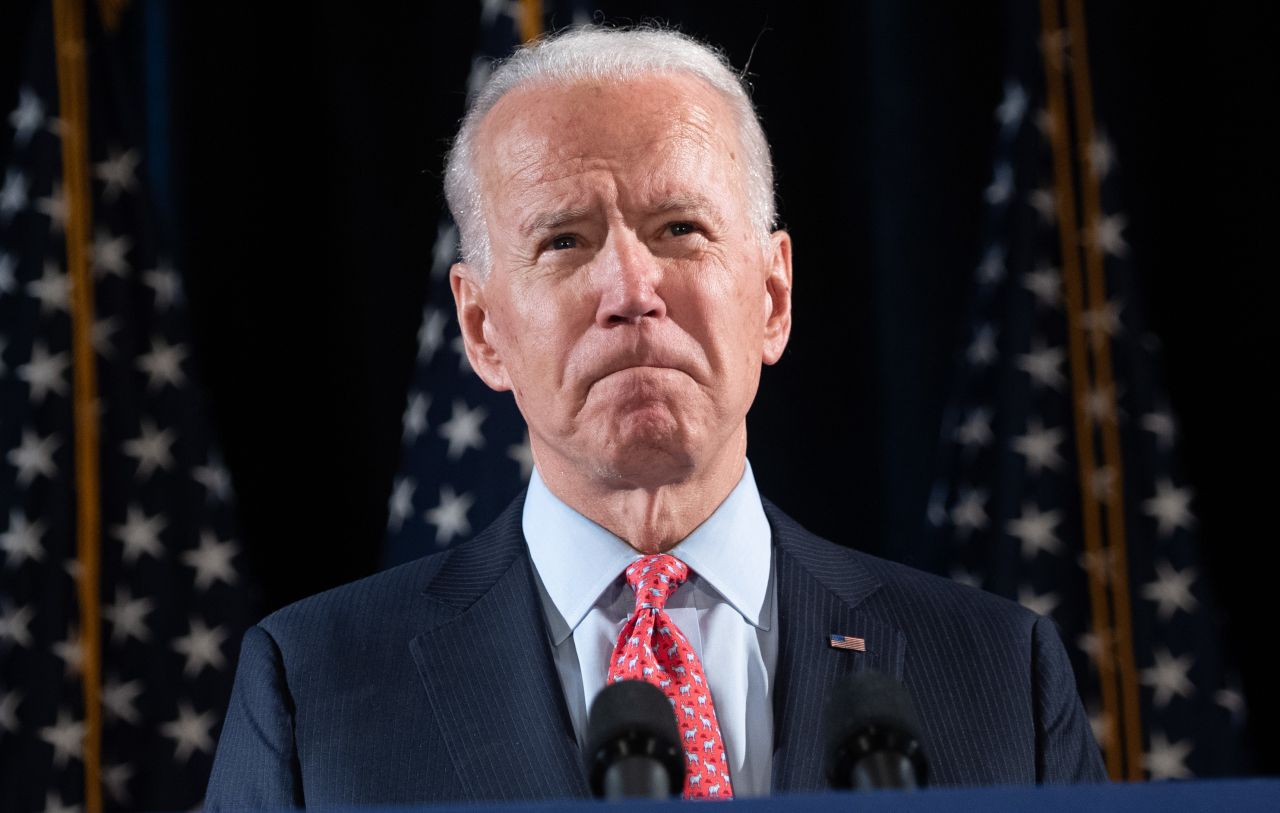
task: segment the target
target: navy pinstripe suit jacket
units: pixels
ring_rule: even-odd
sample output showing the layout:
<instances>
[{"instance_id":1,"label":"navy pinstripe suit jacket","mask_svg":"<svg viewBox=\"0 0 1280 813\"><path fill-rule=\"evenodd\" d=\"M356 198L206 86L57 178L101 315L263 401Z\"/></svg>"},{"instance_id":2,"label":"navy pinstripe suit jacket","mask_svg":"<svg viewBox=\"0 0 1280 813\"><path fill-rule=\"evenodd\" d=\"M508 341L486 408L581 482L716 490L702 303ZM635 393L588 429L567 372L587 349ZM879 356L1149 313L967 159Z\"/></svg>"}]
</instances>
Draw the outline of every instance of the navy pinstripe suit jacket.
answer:
<instances>
[{"instance_id":1,"label":"navy pinstripe suit jacket","mask_svg":"<svg viewBox=\"0 0 1280 813\"><path fill-rule=\"evenodd\" d=\"M272 614L247 632L207 794L206 810L466 800L506 800L587 797L588 785L551 652L521 525L523 494L488 528L471 542L304 600ZM848 672L872 668L898 677L912 693L925 729L931 785L1103 781L1101 758L1077 694L1070 666L1052 622L1006 600L843 547L813 536L766 499L764 504L776 547L779 647L775 684L774 792L823 790L823 708L828 687ZM834 650L827 643L831 632L857 635L868 641L866 653Z\"/></svg>"}]
</instances>

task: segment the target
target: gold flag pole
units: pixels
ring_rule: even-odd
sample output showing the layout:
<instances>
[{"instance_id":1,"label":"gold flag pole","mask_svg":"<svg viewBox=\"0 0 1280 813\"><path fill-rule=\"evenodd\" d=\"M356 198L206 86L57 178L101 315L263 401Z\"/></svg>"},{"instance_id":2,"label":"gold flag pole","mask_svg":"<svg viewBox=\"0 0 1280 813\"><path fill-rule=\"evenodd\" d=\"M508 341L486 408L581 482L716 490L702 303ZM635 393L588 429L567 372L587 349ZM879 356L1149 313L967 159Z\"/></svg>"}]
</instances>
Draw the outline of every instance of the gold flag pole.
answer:
<instances>
[{"instance_id":1,"label":"gold flag pole","mask_svg":"<svg viewBox=\"0 0 1280 813\"><path fill-rule=\"evenodd\" d=\"M102 731L101 686L100 549L99 430L95 360L91 339L94 305L93 286L88 257L92 217L88 161L89 135L86 57L83 0L53 0L53 9L64 190L67 202L65 232L72 329L74 451L76 490L77 585L79 605L84 715L83 761L85 778L85 808L88 813L101 813L103 806L101 780L101 741Z\"/></svg>"}]
</instances>

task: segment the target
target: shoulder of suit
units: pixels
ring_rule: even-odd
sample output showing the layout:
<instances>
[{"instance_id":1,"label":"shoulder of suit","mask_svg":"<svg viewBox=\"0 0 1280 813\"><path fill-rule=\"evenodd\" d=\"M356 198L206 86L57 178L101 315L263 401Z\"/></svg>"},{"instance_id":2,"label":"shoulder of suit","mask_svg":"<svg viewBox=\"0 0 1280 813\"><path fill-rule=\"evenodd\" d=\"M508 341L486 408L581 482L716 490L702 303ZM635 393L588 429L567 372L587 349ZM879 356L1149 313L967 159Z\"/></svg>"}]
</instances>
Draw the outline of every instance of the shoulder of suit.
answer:
<instances>
[{"instance_id":1,"label":"shoulder of suit","mask_svg":"<svg viewBox=\"0 0 1280 813\"><path fill-rule=\"evenodd\" d=\"M766 511L776 531L779 545L793 555L814 564L813 570L854 569L863 571L878 584L875 590L868 592L868 606L886 605L908 613L916 619L953 619L961 617L1028 630L1041 616L1014 601L950 579L830 541L809 531L775 505L765 500Z\"/></svg>"},{"instance_id":2,"label":"shoulder of suit","mask_svg":"<svg viewBox=\"0 0 1280 813\"><path fill-rule=\"evenodd\" d=\"M386 620L406 611L419 600L424 589L452 554L452 550L431 554L298 600L266 616L258 623L276 638L289 637L298 629L309 634L346 625L358 625L374 619Z\"/></svg>"},{"instance_id":3,"label":"shoulder of suit","mask_svg":"<svg viewBox=\"0 0 1280 813\"><path fill-rule=\"evenodd\" d=\"M468 591L482 592L524 547L519 527L524 495L523 490L490 525L468 542L385 570L297 601L265 617L259 624L276 638L293 633L313 637L317 630L332 633L347 631L365 632L372 627L391 628L401 619L407 621L432 602L424 594L438 579L454 588L434 591L437 595L465 605Z\"/></svg>"}]
</instances>

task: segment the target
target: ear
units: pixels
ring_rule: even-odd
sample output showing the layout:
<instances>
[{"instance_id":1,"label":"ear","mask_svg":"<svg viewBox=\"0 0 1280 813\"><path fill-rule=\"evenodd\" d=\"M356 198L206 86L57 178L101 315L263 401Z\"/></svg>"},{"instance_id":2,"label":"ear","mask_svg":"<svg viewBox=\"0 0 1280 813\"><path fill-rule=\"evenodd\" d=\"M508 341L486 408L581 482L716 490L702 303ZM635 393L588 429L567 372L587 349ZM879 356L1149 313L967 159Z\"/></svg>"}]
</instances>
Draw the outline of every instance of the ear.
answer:
<instances>
[{"instance_id":1,"label":"ear","mask_svg":"<svg viewBox=\"0 0 1280 813\"><path fill-rule=\"evenodd\" d=\"M450 270L450 282L467 357L472 368L486 385L497 391L511 390L512 385L498 348L494 343L495 330L491 318L491 311L485 295L485 286L474 268L464 263L455 263Z\"/></svg>"},{"instance_id":2,"label":"ear","mask_svg":"<svg viewBox=\"0 0 1280 813\"><path fill-rule=\"evenodd\" d=\"M790 235L785 230L777 230L770 236L769 269L765 279L766 293L764 312L764 342L762 359L765 364L772 365L779 360L789 339L791 327L792 247Z\"/></svg>"}]
</instances>

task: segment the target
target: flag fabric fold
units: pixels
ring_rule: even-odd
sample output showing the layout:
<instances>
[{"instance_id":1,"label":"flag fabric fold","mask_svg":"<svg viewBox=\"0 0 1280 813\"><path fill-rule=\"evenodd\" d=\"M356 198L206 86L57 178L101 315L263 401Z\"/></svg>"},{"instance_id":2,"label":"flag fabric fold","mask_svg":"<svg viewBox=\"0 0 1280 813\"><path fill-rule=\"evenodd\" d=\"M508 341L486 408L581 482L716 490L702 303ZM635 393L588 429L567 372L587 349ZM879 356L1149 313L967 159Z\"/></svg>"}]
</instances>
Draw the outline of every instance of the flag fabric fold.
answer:
<instances>
[{"instance_id":1,"label":"flag fabric fold","mask_svg":"<svg viewBox=\"0 0 1280 813\"><path fill-rule=\"evenodd\" d=\"M238 640L251 615L248 582L236 533L230 477L218 456L201 391L181 275L148 198L138 116L115 39L98 17L98 5L61 1L39 5L31 18L21 89L0 130L3 185L0 189L0 808L7 811L189 809L201 801L231 683Z\"/></svg>"},{"instance_id":2,"label":"flag fabric fold","mask_svg":"<svg viewBox=\"0 0 1280 813\"><path fill-rule=\"evenodd\" d=\"M1167 779L1240 773L1243 700L1227 666L1200 556L1193 493L1177 459L1177 423L1162 390L1159 341L1146 330L1132 271L1140 248L1131 245L1120 194L1118 151L1093 113L1083 2L1047 0L1036 5L1011 3L1007 78L995 116L997 133L991 182L985 190L986 227L965 344L941 434L938 477L927 510L926 543L920 551L900 551L901 557L1020 602L1057 622L1071 651L1077 678L1113 779Z\"/></svg>"}]
</instances>

